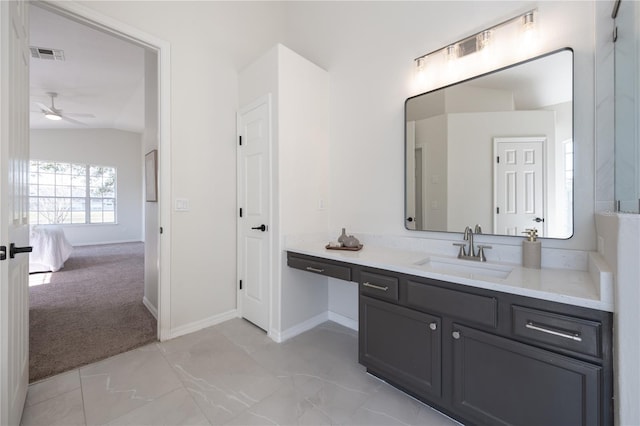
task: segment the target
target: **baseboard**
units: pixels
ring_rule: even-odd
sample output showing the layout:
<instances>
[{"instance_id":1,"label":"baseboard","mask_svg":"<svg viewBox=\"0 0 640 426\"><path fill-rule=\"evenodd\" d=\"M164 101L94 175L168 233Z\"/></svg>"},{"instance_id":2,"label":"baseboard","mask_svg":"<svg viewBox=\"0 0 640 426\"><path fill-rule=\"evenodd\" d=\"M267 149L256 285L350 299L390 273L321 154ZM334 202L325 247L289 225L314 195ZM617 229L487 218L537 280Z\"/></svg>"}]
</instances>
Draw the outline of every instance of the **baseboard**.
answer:
<instances>
[{"instance_id":1,"label":"baseboard","mask_svg":"<svg viewBox=\"0 0 640 426\"><path fill-rule=\"evenodd\" d=\"M142 301L144 305L149 311L156 320L158 319L158 315L157 308L148 300L146 296L144 296Z\"/></svg>"},{"instance_id":2,"label":"baseboard","mask_svg":"<svg viewBox=\"0 0 640 426\"><path fill-rule=\"evenodd\" d=\"M98 242L92 242L76 243L72 243L72 246L77 247L85 246L100 245L120 244L127 243L137 243L144 242L139 239L135 239L131 240L120 240L116 241Z\"/></svg>"},{"instance_id":3,"label":"baseboard","mask_svg":"<svg viewBox=\"0 0 640 426\"><path fill-rule=\"evenodd\" d=\"M234 309L229 311L187 324L173 328L169 330L169 339L171 339L198 331L205 328L215 325L237 317L237 310Z\"/></svg>"},{"instance_id":4,"label":"baseboard","mask_svg":"<svg viewBox=\"0 0 640 426\"><path fill-rule=\"evenodd\" d=\"M269 336L276 342L280 343L305 332L329 320L328 313L324 312L309 319L288 329L281 332L272 329L269 333Z\"/></svg>"},{"instance_id":5,"label":"baseboard","mask_svg":"<svg viewBox=\"0 0 640 426\"><path fill-rule=\"evenodd\" d=\"M345 327L353 330L358 331L358 321L342 315L329 311L328 314L328 320L332 321Z\"/></svg>"}]
</instances>

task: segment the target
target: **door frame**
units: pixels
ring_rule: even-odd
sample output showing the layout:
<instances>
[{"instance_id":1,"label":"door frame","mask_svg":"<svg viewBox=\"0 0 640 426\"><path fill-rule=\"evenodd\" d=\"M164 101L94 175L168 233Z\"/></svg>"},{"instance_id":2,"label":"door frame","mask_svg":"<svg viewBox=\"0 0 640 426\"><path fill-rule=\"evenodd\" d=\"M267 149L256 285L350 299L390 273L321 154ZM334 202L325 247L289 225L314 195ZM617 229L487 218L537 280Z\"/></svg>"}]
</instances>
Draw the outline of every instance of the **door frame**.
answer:
<instances>
[{"instance_id":1,"label":"door frame","mask_svg":"<svg viewBox=\"0 0 640 426\"><path fill-rule=\"evenodd\" d=\"M89 26L156 52L158 59L158 153L159 158L158 177L158 224L163 231L159 240L158 262L159 266L158 283L158 298L157 337L161 342L172 338L171 319L171 249L171 145L171 116L170 43L96 11L85 6L71 2L58 2L54 4L47 2L39 2L38 6L85 25Z\"/></svg>"},{"instance_id":2,"label":"door frame","mask_svg":"<svg viewBox=\"0 0 640 426\"><path fill-rule=\"evenodd\" d=\"M238 138L242 135L242 116L246 113L266 103L268 110L269 129L268 142L269 181L268 183L271 200L269 204L269 211L270 223L267 224L269 228L268 238L269 256L268 264L269 270L268 278L269 282L268 301L269 299L269 317L268 326L266 332L270 337L274 319L274 300L273 302L274 290L274 227L275 219L273 215L276 210L273 203L274 198L273 171L272 167L273 163L273 123L272 98L271 94L267 94L240 108L237 113L236 124L237 129L236 134L236 191L237 195L236 208L237 215L236 226L236 257L237 261L236 270L236 295L237 317L243 318L243 305L242 294L243 290L240 289L239 281L242 276L243 263L244 259L241 242L242 232L242 222L239 216L239 210L242 206L242 202L244 193L240 184L240 175L242 156Z\"/></svg>"}]
</instances>

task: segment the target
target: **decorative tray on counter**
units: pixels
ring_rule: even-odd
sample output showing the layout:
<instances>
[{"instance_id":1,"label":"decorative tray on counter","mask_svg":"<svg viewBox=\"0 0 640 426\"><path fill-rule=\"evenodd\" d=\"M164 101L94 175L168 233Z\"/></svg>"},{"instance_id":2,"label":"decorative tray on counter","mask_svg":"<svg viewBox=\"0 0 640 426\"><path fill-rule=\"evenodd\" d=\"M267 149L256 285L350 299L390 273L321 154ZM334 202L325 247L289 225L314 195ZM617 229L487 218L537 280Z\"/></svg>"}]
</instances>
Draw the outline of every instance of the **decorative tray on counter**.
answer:
<instances>
[{"instance_id":1,"label":"decorative tray on counter","mask_svg":"<svg viewBox=\"0 0 640 426\"><path fill-rule=\"evenodd\" d=\"M363 244L359 244L358 246L354 247L343 247L345 246L337 247L333 247L328 244L324 247L327 249L332 250L337 250L354 251L358 251L362 249L363 248Z\"/></svg>"}]
</instances>

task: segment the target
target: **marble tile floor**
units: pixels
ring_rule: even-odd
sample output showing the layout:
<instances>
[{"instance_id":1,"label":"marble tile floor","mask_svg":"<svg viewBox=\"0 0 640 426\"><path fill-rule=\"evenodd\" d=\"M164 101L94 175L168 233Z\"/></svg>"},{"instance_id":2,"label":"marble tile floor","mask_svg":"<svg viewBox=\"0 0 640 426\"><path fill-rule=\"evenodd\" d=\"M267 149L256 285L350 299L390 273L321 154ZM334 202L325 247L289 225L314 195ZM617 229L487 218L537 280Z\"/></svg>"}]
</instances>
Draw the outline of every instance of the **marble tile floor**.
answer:
<instances>
[{"instance_id":1,"label":"marble tile floor","mask_svg":"<svg viewBox=\"0 0 640 426\"><path fill-rule=\"evenodd\" d=\"M234 319L210 328L166 342L152 344L30 385L21 425L344 425L457 425L454 421L370 375L357 362L357 333L330 321L281 344L271 341L262 330L241 319Z\"/></svg>"}]
</instances>

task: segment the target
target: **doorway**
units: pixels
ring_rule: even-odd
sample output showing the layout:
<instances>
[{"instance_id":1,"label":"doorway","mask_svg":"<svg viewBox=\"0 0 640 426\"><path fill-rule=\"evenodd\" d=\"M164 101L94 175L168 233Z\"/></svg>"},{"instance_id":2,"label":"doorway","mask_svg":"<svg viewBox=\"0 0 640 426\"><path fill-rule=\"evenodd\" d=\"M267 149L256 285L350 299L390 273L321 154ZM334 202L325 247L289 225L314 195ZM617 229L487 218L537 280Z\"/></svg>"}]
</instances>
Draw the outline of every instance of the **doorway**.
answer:
<instances>
[{"instance_id":1,"label":"doorway","mask_svg":"<svg viewBox=\"0 0 640 426\"><path fill-rule=\"evenodd\" d=\"M271 178L271 98L267 96L240 110L238 114L238 134L239 140L237 156L237 182L239 215L238 226L238 304L242 317L268 332L270 323L272 248L271 231L271 198L272 191Z\"/></svg>"},{"instance_id":2,"label":"doorway","mask_svg":"<svg viewBox=\"0 0 640 426\"><path fill-rule=\"evenodd\" d=\"M160 218L165 202L145 202L142 189L143 163L144 154L156 150L160 159L158 166L160 200L168 181L168 175L164 170L170 160L161 154L167 151L167 126L160 126L159 114L166 114L167 96L159 92L162 81L160 58L161 52L165 58L169 52L162 52L162 43L151 43L121 32L117 23L109 22L109 27L101 23L102 18L92 14L91 21L83 16L84 11L76 11L74 5L61 5L40 4L31 6L36 16L46 14L61 22L49 38L52 44L45 44L43 37L33 42L30 50L33 58L40 54L50 65L61 59L65 60L64 49L55 49L55 40L63 40L66 30L82 40L80 44L86 49L69 53L68 63L90 62L91 38L95 37L101 41L94 50L108 58L114 58L114 53L126 55L132 51L139 52L136 59L143 69L137 87L127 86L125 75L130 74L129 70L116 67L106 70L103 62L92 66L87 63L69 77L73 84L61 84L53 78L35 89L41 97L42 92L51 98L51 104L46 103L40 112L50 109L62 116L60 122L66 124L69 132L78 129L88 134L78 138L95 139L89 130L95 128L95 133L107 133L108 124L113 123L113 129L105 138L118 138L121 134L128 133L126 139L132 134L138 134L136 149L133 153L126 151L113 157L130 156L126 166L118 169L118 178L122 178L118 186L118 199L111 201L115 206L111 223L103 226L94 226L94 203L87 189L87 224L66 228L81 245L103 241L116 245L123 242L144 240L144 295L140 301L158 319L154 334L157 338L168 339L167 330L162 319L168 317L168 309L162 309L161 302L163 270L169 252L161 250L163 242L160 238ZM117 104L117 96L132 93L131 100L123 108L119 117L110 117L110 108ZM118 229L135 228L124 222L132 217L132 204L137 204L137 230L132 234L118 234ZM94 73L105 82L112 81L107 87L93 86L81 77ZM132 186L140 195L125 205L126 200L131 199L130 195L120 197L121 191L130 191ZM129 118L135 115L131 106L137 101L142 104L142 110L138 115L138 122ZM139 175L139 181L126 181L124 170L132 175L134 168ZM117 52L109 51L107 39L115 42ZM94 150L93 155L105 163L110 161ZM75 159L60 161L72 165L79 162ZM87 231L95 231L91 237L85 237ZM41 21L34 19L32 29ZM90 166L94 160L82 160ZM47 58L50 51L54 58ZM112 144L107 150L115 150ZM50 31L52 26L43 26ZM92 103L97 97L100 102ZM47 73L51 78L55 73ZM77 36L81 32L86 36ZM76 149L73 154L79 155Z\"/></svg>"}]
</instances>

